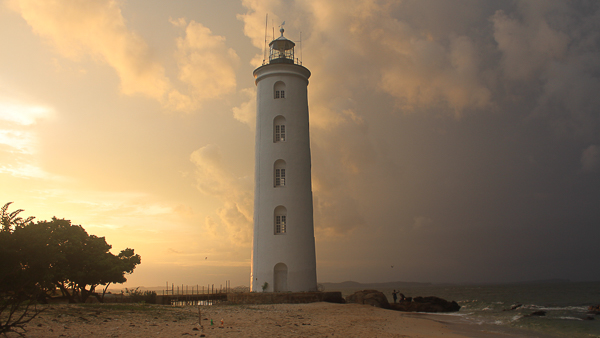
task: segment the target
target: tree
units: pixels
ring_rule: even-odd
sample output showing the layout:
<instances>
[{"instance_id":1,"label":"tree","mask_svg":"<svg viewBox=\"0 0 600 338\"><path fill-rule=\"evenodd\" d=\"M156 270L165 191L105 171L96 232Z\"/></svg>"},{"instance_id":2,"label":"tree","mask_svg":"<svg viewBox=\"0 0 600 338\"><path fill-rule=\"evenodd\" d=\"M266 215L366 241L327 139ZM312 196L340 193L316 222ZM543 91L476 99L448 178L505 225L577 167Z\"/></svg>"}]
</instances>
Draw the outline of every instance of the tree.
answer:
<instances>
[{"instance_id":1,"label":"tree","mask_svg":"<svg viewBox=\"0 0 600 338\"><path fill-rule=\"evenodd\" d=\"M46 272L42 277L46 282L49 277L52 284L59 288L71 302L85 302L89 296L95 292L95 288L99 285L106 285L112 283L122 283L126 281L125 274L132 273L136 265L141 263L141 257L135 254L133 249L128 248L123 250L117 257L109 251L113 247L106 242L105 238L89 235L81 225L74 225L68 220L53 218L51 222L45 221L31 224L14 232L16 236L25 240L37 236L42 236L46 241L45 246L50 252L48 254L49 260L44 261ZM33 253L41 248L36 243L36 248L31 250Z\"/></svg>"},{"instance_id":2,"label":"tree","mask_svg":"<svg viewBox=\"0 0 600 338\"><path fill-rule=\"evenodd\" d=\"M109 251L113 247L106 242L105 238L88 234L81 225L72 225L69 220L53 218L49 221L32 222L34 217L22 218L18 216L23 210L7 212L11 203L7 203L1 208L0 231L0 334L21 329L41 312L34 305L39 301L43 302L58 288L73 302L85 302L98 285L106 285L103 292L112 283L123 283L127 280L125 274L131 274L137 265L141 263L141 257L130 248L123 250L116 256Z\"/></svg>"},{"instance_id":3,"label":"tree","mask_svg":"<svg viewBox=\"0 0 600 338\"><path fill-rule=\"evenodd\" d=\"M49 221L40 221L33 223L30 218L23 220L16 216L21 210L9 214L5 211L10 203L3 208L2 231L7 242L3 249L3 255L9 263L13 270L7 272L19 275L21 281L26 281L29 288L28 294L35 294L42 302L58 287L71 302L85 302L88 297L95 292L95 288L99 285L108 285L112 283L122 283L126 281L125 274L131 274L137 265L141 263L141 257L135 253L133 249L128 248L115 255L110 252L112 246L105 242L105 238L89 235L81 225L73 225L69 220L53 218ZM17 284L10 285L9 281L3 278L3 282L7 288L16 288Z\"/></svg>"},{"instance_id":4,"label":"tree","mask_svg":"<svg viewBox=\"0 0 600 338\"><path fill-rule=\"evenodd\" d=\"M36 278L23 266L21 258L22 254L13 234L15 230L32 223L33 217L29 217L24 219L17 215L24 210L21 209L8 213L8 208L12 202L5 204L0 210L1 223L0 234L0 335L19 328L22 329L25 324L33 319L41 312L36 308L31 308L32 303L41 291L35 282Z\"/></svg>"},{"instance_id":5,"label":"tree","mask_svg":"<svg viewBox=\"0 0 600 338\"><path fill-rule=\"evenodd\" d=\"M137 265L141 263L141 258L139 255L135 254L133 249L128 248L121 251L116 257L110 258L111 263L109 266L110 271L105 275L105 278L101 284L105 285L102 294L101 300L103 301L106 292L108 288L111 283L122 283L126 282L125 274L131 274Z\"/></svg>"}]
</instances>

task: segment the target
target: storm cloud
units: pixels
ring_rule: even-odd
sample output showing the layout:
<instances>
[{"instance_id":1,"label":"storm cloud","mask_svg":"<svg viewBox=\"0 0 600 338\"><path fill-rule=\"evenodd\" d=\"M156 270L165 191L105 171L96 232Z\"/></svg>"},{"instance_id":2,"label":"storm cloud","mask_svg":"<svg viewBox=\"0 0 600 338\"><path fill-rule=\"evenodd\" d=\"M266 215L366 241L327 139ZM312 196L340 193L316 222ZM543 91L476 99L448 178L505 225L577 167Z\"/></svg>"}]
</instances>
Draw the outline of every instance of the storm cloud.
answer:
<instances>
[{"instance_id":1,"label":"storm cloud","mask_svg":"<svg viewBox=\"0 0 600 338\"><path fill-rule=\"evenodd\" d=\"M382 1L374 3L369 1L295 1L280 11L297 31L303 30L304 63L314 73L309 86L318 256L328 266L319 274L321 280L337 280L336 275L355 276L351 269L364 273L364 280L385 279L451 281L508 281L549 278L600 279L593 252L600 234L598 148L600 130L600 5L594 2L530 1ZM390 272L391 264L402 269Z\"/></svg>"}]
</instances>

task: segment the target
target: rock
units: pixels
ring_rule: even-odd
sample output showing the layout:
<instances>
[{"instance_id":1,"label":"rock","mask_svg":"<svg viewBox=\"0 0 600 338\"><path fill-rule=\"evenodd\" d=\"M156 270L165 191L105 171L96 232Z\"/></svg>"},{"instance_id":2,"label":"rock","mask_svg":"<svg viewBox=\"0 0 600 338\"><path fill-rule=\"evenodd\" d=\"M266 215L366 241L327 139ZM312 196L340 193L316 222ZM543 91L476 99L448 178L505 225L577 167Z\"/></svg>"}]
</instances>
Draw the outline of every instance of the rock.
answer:
<instances>
[{"instance_id":1,"label":"rock","mask_svg":"<svg viewBox=\"0 0 600 338\"><path fill-rule=\"evenodd\" d=\"M413 301L403 301L395 304L391 304L390 308L394 310L406 312L454 312L459 311L461 307L454 301L450 302L438 297L415 297Z\"/></svg>"},{"instance_id":2,"label":"rock","mask_svg":"<svg viewBox=\"0 0 600 338\"><path fill-rule=\"evenodd\" d=\"M341 304L346 303L345 299L342 297L341 292L328 292L330 293L326 293L323 299L324 302L333 303L337 303Z\"/></svg>"},{"instance_id":3,"label":"rock","mask_svg":"<svg viewBox=\"0 0 600 338\"><path fill-rule=\"evenodd\" d=\"M600 314L600 305L596 305L594 306L589 306L588 308L588 312L592 314Z\"/></svg>"},{"instance_id":4,"label":"rock","mask_svg":"<svg viewBox=\"0 0 600 338\"><path fill-rule=\"evenodd\" d=\"M515 310L523 306L523 304L519 304L521 303L512 305L510 309L503 309L503 311L508 311Z\"/></svg>"},{"instance_id":5,"label":"rock","mask_svg":"<svg viewBox=\"0 0 600 338\"><path fill-rule=\"evenodd\" d=\"M346 302L351 303L366 304L381 308L387 309L391 308L386 296L382 292L375 290L362 290L358 291L351 295L346 297Z\"/></svg>"},{"instance_id":6,"label":"rock","mask_svg":"<svg viewBox=\"0 0 600 338\"><path fill-rule=\"evenodd\" d=\"M530 314L525 316L526 317L543 316L547 315L546 314L546 311L540 310L538 311L536 311Z\"/></svg>"}]
</instances>

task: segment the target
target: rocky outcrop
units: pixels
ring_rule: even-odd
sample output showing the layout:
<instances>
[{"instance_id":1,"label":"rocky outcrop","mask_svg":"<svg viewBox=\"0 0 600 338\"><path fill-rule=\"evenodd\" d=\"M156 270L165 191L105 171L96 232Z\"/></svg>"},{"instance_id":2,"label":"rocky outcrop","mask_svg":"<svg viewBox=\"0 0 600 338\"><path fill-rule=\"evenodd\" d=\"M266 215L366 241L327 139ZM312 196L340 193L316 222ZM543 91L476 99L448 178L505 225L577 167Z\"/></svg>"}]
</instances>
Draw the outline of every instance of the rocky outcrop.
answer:
<instances>
[{"instance_id":1,"label":"rocky outcrop","mask_svg":"<svg viewBox=\"0 0 600 338\"><path fill-rule=\"evenodd\" d=\"M353 294L346 297L346 302L349 303L367 304L372 306L386 309L390 309L390 305L388 301L386 296L382 292L375 290L362 290L356 292Z\"/></svg>"},{"instance_id":2,"label":"rocky outcrop","mask_svg":"<svg viewBox=\"0 0 600 338\"><path fill-rule=\"evenodd\" d=\"M324 296L322 301L324 302L335 303L343 304L347 302L345 300L342 296L341 292L326 292Z\"/></svg>"},{"instance_id":3,"label":"rocky outcrop","mask_svg":"<svg viewBox=\"0 0 600 338\"><path fill-rule=\"evenodd\" d=\"M411 301L403 301L394 304L390 304L390 308L394 310L408 312L454 312L459 311L461 307L454 301L449 302L441 298L430 296L432 297L416 297Z\"/></svg>"}]
</instances>

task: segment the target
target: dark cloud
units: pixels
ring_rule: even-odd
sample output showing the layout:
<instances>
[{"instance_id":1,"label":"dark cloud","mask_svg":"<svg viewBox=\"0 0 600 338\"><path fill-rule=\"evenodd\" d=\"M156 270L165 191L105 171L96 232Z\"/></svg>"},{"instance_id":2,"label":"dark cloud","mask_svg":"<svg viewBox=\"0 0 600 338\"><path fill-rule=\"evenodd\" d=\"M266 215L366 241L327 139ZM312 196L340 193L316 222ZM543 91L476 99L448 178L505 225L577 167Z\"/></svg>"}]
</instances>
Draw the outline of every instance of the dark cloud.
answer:
<instances>
[{"instance_id":1,"label":"dark cloud","mask_svg":"<svg viewBox=\"0 0 600 338\"><path fill-rule=\"evenodd\" d=\"M417 0L409 1L318 0L281 4L289 20L286 32L303 31L303 62L312 72L309 89L317 251L320 280L512 281L549 278L600 279L600 273L593 269L600 261L591 253L600 234L600 214L596 210L600 200L600 46L600 3L591 1L470 1ZM247 28L260 19L252 13L245 17ZM258 29L251 35L258 42L261 33ZM261 9L257 2L247 8Z\"/></svg>"},{"instance_id":2,"label":"dark cloud","mask_svg":"<svg viewBox=\"0 0 600 338\"><path fill-rule=\"evenodd\" d=\"M347 13L336 21L359 20L349 29L338 28L339 41L333 41L329 30L314 32L307 43L323 62L305 62L315 75L310 89L313 126L313 157L317 230L330 229L349 236L345 241L336 236L317 237L319 258L329 261L350 259L342 243L352 243L355 272L344 272L364 281L385 278L412 280L461 281L471 280L502 281L548 278L600 279L600 273L592 271L599 262L592 253L600 234L600 213L596 212L600 201L599 154L600 128L600 6L594 2L491 2L410 1L388 6L389 14L381 8L372 8L373 17ZM377 271L390 263L403 269L397 276ZM337 243L340 253L328 248ZM317 84L322 77L330 80Z\"/></svg>"}]
</instances>

